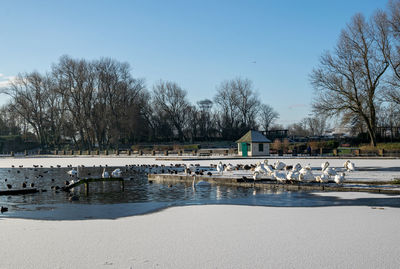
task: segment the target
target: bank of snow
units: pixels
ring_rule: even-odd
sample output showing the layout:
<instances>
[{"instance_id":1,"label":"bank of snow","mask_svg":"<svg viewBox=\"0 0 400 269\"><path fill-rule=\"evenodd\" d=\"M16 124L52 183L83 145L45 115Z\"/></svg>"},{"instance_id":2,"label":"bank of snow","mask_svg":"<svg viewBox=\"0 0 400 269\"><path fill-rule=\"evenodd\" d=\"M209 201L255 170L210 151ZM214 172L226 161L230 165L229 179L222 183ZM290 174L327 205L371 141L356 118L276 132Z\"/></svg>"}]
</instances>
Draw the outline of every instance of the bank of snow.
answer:
<instances>
[{"instance_id":1,"label":"bank of snow","mask_svg":"<svg viewBox=\"0 0 400 269\"><path fill-rule=\"evenodd\" d=\"M199 164L205 166L212 164L216 164L221 160L217 159L191 160L172 160L158 159L154 157L138 157L132 156L121 157L100 156L89 157L85 156L67 157L53 156L55 157L26 157L12 158L6 157L0 158L0 168L10 168L13 164L16 168L21 165L25 167L31 167L34 165L40 165L47 167L60 165L64 167L68 165L76 166L81 165L89 166L98 165L118 166L149 164L167 165L180 163L193 164ZM346 179L356 181L368 181L372 180L379 181L388 181L396 178L400 178L400 159L352 159L356 166L357 171L351 173L347 173ZM287 164L292 165L299 163L303 166L309 164L314 170L316 175L320 172L322 162L329 161L331 167L343 169L343 164L346 159L328 159L306 158L282 158L280 160ZM226 159L221 161L226 164L256 164L261 159L255 159L249 158L247 159ZM269 162L272 163L276 161L276 159L269 158Z\"/></svg>"},{"instance_id":2,"label":"bank of snow","mask_svg":"<svg viewBox=\"0 0 400 269\"><path fill-rule=\"evenodd\" d=\"M2 249L0 253L0 268L186 268L398 268L400 251L398 227L400 220L400 209L390 208L379 210L368 207L282 208L216 205L171 208L154 214L109 220L65 221L45 221L14 219L4 219L0 221Z\"/></svg>"}]
</instances>

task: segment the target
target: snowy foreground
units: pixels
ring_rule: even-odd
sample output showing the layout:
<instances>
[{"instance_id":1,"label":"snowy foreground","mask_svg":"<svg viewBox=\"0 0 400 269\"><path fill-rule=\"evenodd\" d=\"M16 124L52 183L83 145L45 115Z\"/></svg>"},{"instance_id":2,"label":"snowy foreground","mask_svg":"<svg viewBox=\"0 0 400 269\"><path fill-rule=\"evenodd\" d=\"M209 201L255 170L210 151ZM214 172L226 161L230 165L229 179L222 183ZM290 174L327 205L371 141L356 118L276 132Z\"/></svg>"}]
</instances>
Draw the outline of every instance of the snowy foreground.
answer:
<instances>
[{"instance_id":1,"label":"snowy foreground","mask_svg":"<svg viewBox=\"0 0 400 269\"><path fill-rule=\"evenodd\" d=\"M400 208L342 207L300 208L284 208L218 205L207 205L170 208L153 214L123 218L114 220L58 221L44 221L13 219L1 219L0 224L0 240L4 243L0 256L0 268L243 268L397 268L400 263L400 233L397 232L400 221ZM362 197L370 194L361 193ZM380 195L384 198L390 196Z\"/></svg>"},{"instance_id":2,"label":"snowy foreground","mask_svg":"<svg viewBox=\"0 0 400 269\"><path fill-rule=\"evenodd\" d=\"M66 157L53 156L49 157L40 157L0 158L0 168L10 168L13 164L16 168L21 165L25 167L31 167L34 165L42 165L46 167L61 165L64 167L70 165L75 167L79 165L92 166L106 165L111 166L122 166L134 164L138 165L147 164L156 164L161 165L180 164L184 163L189 164L199 164L203 166L208 166L211 164L216 164L221 160L215 159L191 160L180 161L182 160L166 160L161 157L159 159L152 157L80 157ZM377 181L387 181L400 178L400 159L350 159L356 166L356 172L346 173L346 180ZM347 159L329 159L307 158L298 158L294 159L286 158L279 159L273 158L267 158L270 163L274 163L277 159L289 165L294 165L299 162L302 166L310 164L312 168L319 172L321 169L321 163L327 161L330 163L330 167L343 168L343 164ZM263 159L255 159L249 158L247 159L222 159L223 164L255 164Z\"/></svg>"},{"instance_id":3,"label":"snowy foreground","mask_svg":"<svg viewBox=\"0 0 400 269\"><path fill-rule=\"evenodd\" d=\"M202 205L198 206L175 207L151 214L108 220L50 221L30 220L6 218L0 220L0 242L4 242L0 255L0 268L215 268L397 268L400 263L400 234L398 230L400 219L400 208L377 208L365 206L318 207L314 208L295 208L217 205ZM54 158L0 158L0 167L42 165L46 167L60 165L99 165L120 166L132 164L161 164L182 163L182 161L157 161L153 158L110 157L106 158ZM364 180L389 180L399 176L400 172L389 170L400 166L400 160L387 160L377 159L363 160L351 159L360 170L352 173L353 178L358 176ZM344 199L373 198L387 198L400 197L380 194L323 192L314 194L324 196L334 196ZM317 168L326 159L284 159L285 164L302 163ZM186 161L203 165L216 164L220 160ZM223 163L255 163L259 160L227 160ZM330 159L331 166L341 167L344 160Z\"/></svg>"}]
</instances>

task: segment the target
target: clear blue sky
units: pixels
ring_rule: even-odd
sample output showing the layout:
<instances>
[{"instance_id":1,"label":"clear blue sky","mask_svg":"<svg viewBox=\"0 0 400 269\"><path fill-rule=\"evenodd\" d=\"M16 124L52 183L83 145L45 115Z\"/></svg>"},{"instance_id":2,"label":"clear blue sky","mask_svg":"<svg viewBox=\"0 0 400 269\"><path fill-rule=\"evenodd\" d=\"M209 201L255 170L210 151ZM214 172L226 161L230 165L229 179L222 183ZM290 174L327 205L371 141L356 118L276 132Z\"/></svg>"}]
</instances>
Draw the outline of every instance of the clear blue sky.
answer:
<instances>
[{"instance_id":1,"label":"clear blue sky","mask_svg":"<svg viewBox=\"0 0 400 269\"><path fill-rule=\"evenodd\" d=\"M309 73L318 63L318 59L322 52L333 48L341 30L355 13L360 12L369 17L376 8L385 9L387 0L348 0L236 1L209 1L199 0L171 1L167 0L151 1L147 0L139 1L80 1L0 0L0 86L7 77L14 76L20 72L29 72L35 70L42 72L48 71L52 63L57 62L60 55L67 54L75 58L95 59L105 56L130 63L134 77L145 78L149 89L160 79L174 81L187 90L189 99L193 102L214 96L216 87L224 80L239 77L252 79L262 102L272 105L282 117L278 122L285 125L298 121L309 114L313 92L309 82ZM5 96L1 96L0 104L5 102Z\"/></svg>"}]
</instances>

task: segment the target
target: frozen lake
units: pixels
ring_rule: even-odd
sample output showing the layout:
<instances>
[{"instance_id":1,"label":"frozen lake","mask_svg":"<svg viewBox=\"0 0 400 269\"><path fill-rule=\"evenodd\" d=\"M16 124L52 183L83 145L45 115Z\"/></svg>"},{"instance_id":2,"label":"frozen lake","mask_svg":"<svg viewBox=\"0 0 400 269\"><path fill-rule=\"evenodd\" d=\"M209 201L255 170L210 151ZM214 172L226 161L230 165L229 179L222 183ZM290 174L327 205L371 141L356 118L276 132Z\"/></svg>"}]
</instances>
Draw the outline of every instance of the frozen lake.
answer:
<instances>
[{"instance_id":1,"label":"frozen lake","mask_svg":"<svg viewBox=\"0 0 400 269\"><path fill-rule=\"evenodd\" d=\"M6 189L6 184L12 184L16 189L25 181L29 184L33 182L38 189L47 191L35 194L12 196L0 196L0 205L9 207L9 211L0 216L5 217L15 217L39 219L82 219L115 218L148 213L174 206L210 204L227 204L284 207L356 206L385 206L400 207L400 201L399 196L394 196L378 194L374 196L362 197L338 197L331 193L275 191L261 189L214 185L209 188L200 189L193 191L191 184L149 184L145 175L128 175L125 184L125 189L122 193L118 182L95 183L91 184L89 197L85 195L83 186L74 189L73 194L79 196L79 201L69 202L70 194L54 190L55 186L64 186L65 180L69 180L66 165L84 165L88 167L95 165L91 170L101 174L102 168L98 165L108 165L109 172L116 167L124 169L126 165L154 164L163 165L182 163L184 161L160 160L153 158L115 157L79 157L73 158L43 157L41 158L4 158L0 160L0 189ZM389 180L400 177L399 160L365 159L352 159L358 170L347 175L347 180ZM279 159L287 164L310 164L317 174L321 163L327 159ZM227 164L254 164L260 159L232 159L222 161ZM198 164L206 166L218 163L220 160L186 160L186 164ZM332 167L342 167L344 159L328 159ZM244 174L248 171L235 171L230 174ZM50 168L60 164L62 168ZM270 164L276 159L269 159ZM37 164L39 168L32 167Z\"/></svg>"}]
</instances>

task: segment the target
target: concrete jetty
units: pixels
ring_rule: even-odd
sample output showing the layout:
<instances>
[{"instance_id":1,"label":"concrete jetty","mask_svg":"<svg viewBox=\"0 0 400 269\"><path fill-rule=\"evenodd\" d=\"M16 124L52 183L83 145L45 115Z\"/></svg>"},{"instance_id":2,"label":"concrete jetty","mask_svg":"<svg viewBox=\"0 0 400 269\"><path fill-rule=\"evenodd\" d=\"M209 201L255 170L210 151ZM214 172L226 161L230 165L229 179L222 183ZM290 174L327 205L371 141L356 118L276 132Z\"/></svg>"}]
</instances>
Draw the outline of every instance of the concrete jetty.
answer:
<instances>
[{"instance_id":1,"label":"concrete jetty","mask_svg":"<svg viewBox=\"0 0 400 269\"><path fill-rule=\"evenodd\" d=\"M393 182L377 182L349 181L339 185L332 182L326 183L306 183L302 182L284 183L279 183L275 180L271 178L265 178L261 180L254 181L251 177L247 178L244 176L241 177L237 176L216 176L196 175L196 181L206 181L212 184L219 185L225 185L245 187L254 188L252 187L274 190L301 191L330 191L353 192L365 192L389 194L400 194L400 185L393 184ZM170 184L174 184L183 183L188 184L193 182L193 176L184 174L148 174L148 180L152 182ZM378 185L374 183L380 183Z\"/></svg>"}]
</instances>

